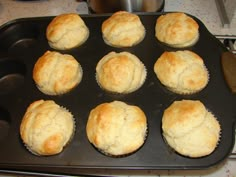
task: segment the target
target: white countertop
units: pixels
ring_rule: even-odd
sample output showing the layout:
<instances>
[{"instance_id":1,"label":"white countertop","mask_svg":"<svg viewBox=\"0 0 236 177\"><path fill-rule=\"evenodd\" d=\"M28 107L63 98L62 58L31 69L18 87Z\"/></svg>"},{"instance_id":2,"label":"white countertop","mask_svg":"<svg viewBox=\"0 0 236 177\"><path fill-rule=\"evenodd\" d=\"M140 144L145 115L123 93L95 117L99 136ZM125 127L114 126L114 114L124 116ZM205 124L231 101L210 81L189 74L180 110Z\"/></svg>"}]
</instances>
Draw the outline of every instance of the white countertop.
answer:
<instances>
[{"instance_id":1,"label":"white countertop","mask_svg":"<svg viewBox=\"0 0 236 177\"><path fill-rule=\"evenodd\" d=\"M1 25L11 20L19 18L31 17L46 16L55 16L63 13L74 12L81 14L88 14L88 9L85 3L82 3L77 0L51 0L29 1L5 0L0 0L0 25ZM166 0L164 11L180 11L188 13L195 16L201 20L212 34L217 35L236 35L236 20L232 21L230 28L223 28L218 11L216 5L215 0ZM226 160L225 162L217 166L207 170L195 171L192 170L188 171L164 170L165 171L146 171L139 176L144 176L144 174L148 174L148 176L158 176L162 177L171 176L187 176L198 177L202 176L207 177L236 177L236 160ZM131 173L122 176L135 175L135 172L129 172ZM13 176L11 175L1 174L0 176ZM23 177L23 175L17 175L19 176Z\"/></svg>"}]
</instances>

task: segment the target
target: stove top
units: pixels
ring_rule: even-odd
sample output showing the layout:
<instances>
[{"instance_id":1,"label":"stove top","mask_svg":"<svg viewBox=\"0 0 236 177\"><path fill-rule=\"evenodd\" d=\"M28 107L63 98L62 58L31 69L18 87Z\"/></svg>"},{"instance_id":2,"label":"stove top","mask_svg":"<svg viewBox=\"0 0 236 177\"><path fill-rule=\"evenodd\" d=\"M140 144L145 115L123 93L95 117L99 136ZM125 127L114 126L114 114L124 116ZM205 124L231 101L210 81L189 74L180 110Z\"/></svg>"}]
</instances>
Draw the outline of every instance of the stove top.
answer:
<instances>
[{"instance_id":1,"label":"stove top","mask_svg":"<svg viewBox=\"0 0 236 177\"><path fill-rule=\"evenodd\" d=\"M217 38L229 49L232 53L236 54L236 36L232 35L233 36L229 35L216 35L216 39Z\"/></svg>"}]
</instances>

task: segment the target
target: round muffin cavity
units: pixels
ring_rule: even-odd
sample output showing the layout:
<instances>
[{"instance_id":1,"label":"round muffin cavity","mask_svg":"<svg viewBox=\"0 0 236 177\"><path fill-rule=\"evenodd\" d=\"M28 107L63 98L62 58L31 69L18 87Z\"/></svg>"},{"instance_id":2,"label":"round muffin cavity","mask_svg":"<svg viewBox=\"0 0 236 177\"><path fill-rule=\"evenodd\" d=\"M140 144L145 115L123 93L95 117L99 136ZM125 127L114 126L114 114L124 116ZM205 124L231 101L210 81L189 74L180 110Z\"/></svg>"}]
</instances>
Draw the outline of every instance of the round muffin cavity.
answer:
<instances>
[{"instance_id":1,"label":"round muffin cavity","mask_svg":"<svg viewBox=\"0 0 236 177\"><path fill-rule=\"evenodd\" d=\"M49 24L46 30L46 36L49 44L52 48L60 50L64 50L73 48L82 45L87 39L89 35L89 30L81 17L77 14L73 13L68 13L70 14L62 14L55 17Z\"/></svg>"},{"instance_id":2,"label":"round muffin cavity","mask_svg":"<svg viewBox=\"0 0 236 177\"><path fill-rule=\"evenodd\" d=\"M199 38L199 26L197 22L192 18L184 13L180 12L175 12L177 13L168 13L164 15L162 15L157 19L155 29L155 35L158 40L168 45L173 47L178 48L186 47L194 45L197 42Z\"/></svg>"},{"instance_id":3,"label":"round muffin cavity","mask_svg":"<svg viewBox=\"0 0 236 177\"><path fill-rule=\"evenodd\" d=\"M142 62L134 55L130 53L126 52L117 53L115 52L110 52L101 59L98 63L96 67L96 78L99 85L104 89L111 92L118 93L130 93L135 91L140 88L143 84L146 78L147 72L146 74L146 69Z\"/></svg>"},{"instance_id":4,"label":"round muffin cavity","mask_svg":"<svg viewBox=\"0 0 236 177\"><path fill-rule=\"evenodd\" d=\"M73 116L69 111L62 107L58 105L52 100L39 100L30 104L25 113L20 126L20 134L22 139L28 150L34 154L39 155L54 155L60 153L63 149L69 142L71 140L75 130L75 124Z\"/></svg>"},{"instance_id":5,"label":"round muffin cavity","mask_svg":"<svg viewBox=\"0 0 236 177\"><path fill-rule=\"evenodd\" d=\"M207 110L201 101L197 100L183 100L181 101L176 101L171 104L164 112L162 119L162 125L163 135L168 144L177 152L182 155L191 157L195 158L205 156L211 154L215 149L219 141L221 129L219 123L216 119L212 113Z\"/></svg>"},{"instance_id":6,"label":"round muffin cavity","mask_svg":"<svg viewBox=\"0 0 236 177\"><path fill-rule=\"evenodd\" d=\"M119 11L113 14L113 15L103 22L102 27L102 32L104 41L109 45L116 47L130 47L135 45L141 42L145 36L145 29L138 15L134 14L124 11Z\"/></svg>"},{"instance_id":7,"label":"round muffin cavity","mask_svg":"<svg viewBox=\"0 0 236 177\"><path fill-rule=\"evenodd\" d=\"M108 103L103 103L92 109L89 115L86 128L87 136L89 141L101 152L107 155L117 157L127 155L132 153L139 149L143 144L145 140L147 131L147 120L145 115L143 111L138 107L133 105L129 105L123 102L119 101L115 101Z\"/></svg>"},{"instance_id":8,"label":"round muffin cavity","mask_svg":"<svg viewBox=\"0 0 236 177\"><path fill-rule=\"evenodd\" d=\"M180 94L192 94L200 91L204 88L205 88L209 80L209 76L208 71L205 65L203 60L200 56L193 52L191 51L186 50L182 51L170 52L165 52L159 57L154 65L154 73L155 71L157 77L163 85L167 87L170 91Z\"/></svg>"},{"instance_id":9,"label":"round muffin cavity","mask_svg":"<svg viewBox=\"0 0 236 177\"><path fill-rule=\"evenodd\" d=\"M68 92L78 85L81 82L83 73L81 66L78 62L72 55L66 54L62 54L58 52L52 51L46 51L37 61L33 69L33 78L39 90L45 94L50 95L60 95Z\"/></svg>"}]
</instances>

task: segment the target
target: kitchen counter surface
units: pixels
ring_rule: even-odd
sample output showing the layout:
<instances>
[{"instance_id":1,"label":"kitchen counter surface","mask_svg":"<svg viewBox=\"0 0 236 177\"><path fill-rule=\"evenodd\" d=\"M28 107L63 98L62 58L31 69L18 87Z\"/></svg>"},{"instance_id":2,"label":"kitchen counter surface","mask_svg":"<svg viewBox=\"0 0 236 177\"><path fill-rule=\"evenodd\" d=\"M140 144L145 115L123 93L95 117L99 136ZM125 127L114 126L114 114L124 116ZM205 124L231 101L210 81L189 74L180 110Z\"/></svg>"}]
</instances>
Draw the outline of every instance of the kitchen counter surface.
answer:
<instances>
[{"instance_id":1,"label":"kitchen counter surface","mask_svg":"<svg viewBox=\"0 0 236 177\"><path fill-rule=\"evenodd\" d=\"M55 0L57 1L51 0L25 1L11 0L0 0L0 25L1 25L11 20L18 18L30 17L43 16L55 16L62 13L75 12L82 14L88 14L88 9L86 3L75 0ZM236 14L234 17L229 27L223 27L216 5L215 0L165 0L165 6L164 11L180 11L188 13L197 17L203 22L211 33L215 35L236 35Z\"/></svg>"},{"instance_id":2,"label":"kitchen counter surface","mask_svg":"<svg viewBox=\"0 0 236 177\"><path fill-rule=\"evenodd\" d=\"M167 0L166 2L165 11L180 11L188 13L198 18L203 22L210 32L214 35L236 35L236 12L233 18L229 27L223 27L219 13L217 9L216 3L215 0Z\"/></svg>"},{"instance_id":3,"label":"kitchen counter surface","mask_svg":"<svg viewBox=\"0 0 236 177\"><path fill-rule=\"evenodd\" d=\"M73 0L51 0L29 1L5 0L0 0L0 25L12 20L19 18L31 17L46 16L55 16L64 13L73 12L81 14L88 14L88 9L86 3ZM197 17L203 22L211 33L215 35L236 35L236 23L235 16L229 28L223 28L218 11L216 5L215 0L166 0L165 7L164 11L180 11L188 13ZM227 160L219 165L212 168L206 170L194 171L193 170L187 171L166 170L162 171L146 171L139 173L139 176L145 176L143 175L164 177L169 176L192 176L198 177L202 176L207 177L236 177L236 159L232 160ZM127 176L136 175L135 171L128 174L120 174L120 176ZM10 177L15 175L0 174L0 176L6 176ZM23 177L25 175L16 175L19 177ZM107 174L111 176L113 174Z\"/></svg>"}]
</instances>

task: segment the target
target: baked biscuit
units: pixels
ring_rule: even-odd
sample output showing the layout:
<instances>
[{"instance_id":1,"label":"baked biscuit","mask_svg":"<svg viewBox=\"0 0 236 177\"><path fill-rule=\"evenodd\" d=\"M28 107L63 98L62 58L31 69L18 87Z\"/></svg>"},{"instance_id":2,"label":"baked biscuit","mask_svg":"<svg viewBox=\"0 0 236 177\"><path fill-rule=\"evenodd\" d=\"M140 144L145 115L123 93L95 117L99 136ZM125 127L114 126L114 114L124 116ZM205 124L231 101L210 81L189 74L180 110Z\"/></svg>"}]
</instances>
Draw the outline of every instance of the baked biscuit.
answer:
<instances>
[{"instance_id":1,"label":"baked biscuit","mask_svg":"<svg viewBox=\"0 0 236 177\"><path fill-rule=\"evenodd\" d=\"M209 80L209 76L208 71L206 67L202 58L195 53L191 51L185 50L186 51L166 52L165 52L159 57L154 65L154 73L155 71L157 77L163 85L167 87L170 91L180 94L192 94L201 91L207 84Z\"/></svg>"},{"instance_id":2,"label":"baked biscuit","mask_svg":"<svg viewBox=\"0 0 236 177\"><path fill-rule=\"evenodd\" d=\"M98 63L96 67L96 78L99 85L105 90L116 93L130 93L140 88L143 84L147 75L145 66L143 64L136 56L130 53L126 52L117 53L115 52L110 52L101 59Z\"/></svg>"},{"instance_id":3,"label":"baked biscuit","mask_svg":"<svg viewBox=\"0 0 236 177\"><path fill-rule=\"evenodd\" d=\"M63 148L68 144L72 137L75 130L75 126L74 119L72 115L69 111L62 107L56 104L54 101L50 100L45 101L43 100L38 100L29 105L22 120L20 127L20 134L23 141L26 146L31 153L38 155L54 155L62 152Z\"/></svg>"},{"instance_id":4,"label":"baked biscuit","mask_svg":"<svg viewBox=\"0 0 236 177\"><path fill-rule=\"evenodd\" d=\"M162 15L157 19L155 29L155 35L158 40L170 46L178 48L186 47L194 45L198 40L199 36L199 26L197 22L194 19L187 15L181 12L177 12L175 13L168 13L164 15Z\"/></svg>"},{"instance_id":5,"label":"baked biscuit","mask_svg":"<svg viewBox=\"0 0 236 177\"><path fill-rule=\"evenodd\" d=\"M62 54L58 52L52 51L46 51L37 61L33 69L33 78L39 90L45 94L50 95L59 95L68 92L75 87L80 83L82 78L83 72L81 67L77 60L71 55L66 54Z\"/></svg>"},{"instance_id":6,"label":"baked biscuit","mask_svg":"<svg viewBox=\"0 0 236 177\"><path fill-rule=\"evenodd\" d=\"M124 11L119 11L113 14L113 15L103 22L102 27L102 32L104 41L109 45L116 47L130 47L135 45L141 42L145 36L145 29L138 15L134 14Z\"/></svg>"},{"instance_id":7,"label":"baked biscuit","mask_svg":"<svg viewBox=\"0 0 236 177\"><path fill-rule=\"evenodd\" d=\"M163 135L168 144L177 152L185 156L194 157L200 157L208 155L212 153L215 149L219 141L221 129L219 123L216 119L212 113L207 110L201 101L197 100L183 100L181 101L176 101L171 104L164 112L162 119L162 125Z\"/></svg>"},{"instance_id":8,"label":"baked biscuit","mask_svg":"<svg viewBox=\"0 0 236 177\"><path fill-rule=\"evenodd\" d=\"M147 131L147 120L145 115L143 111L139 107L127 104L123 102L119 101L114 101L109 103L103 103L92 109L89 115L86 127L87 136L89 141L101 152L107 155L113 156L115 157L127 155L134 152L142 146L145 140Z\"/></svg>"},{"instance_id":9,"label":"baked biscuit","mask_svg":"<svg viewBox=\"0 0 236 177\"><path fill-rule=\"evenodd\" d=\"M68 13L70 14L62 14L58 16L55 17L49 24L46 30L46 36L49 44L52 48L60 50L64 50L73 48L79 46L84 43L87 39L89 35L89 30L84 22L81 17L77 14L73 13Z\"/></svg>"}]
</instances>

